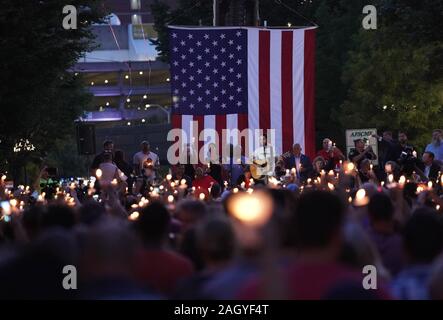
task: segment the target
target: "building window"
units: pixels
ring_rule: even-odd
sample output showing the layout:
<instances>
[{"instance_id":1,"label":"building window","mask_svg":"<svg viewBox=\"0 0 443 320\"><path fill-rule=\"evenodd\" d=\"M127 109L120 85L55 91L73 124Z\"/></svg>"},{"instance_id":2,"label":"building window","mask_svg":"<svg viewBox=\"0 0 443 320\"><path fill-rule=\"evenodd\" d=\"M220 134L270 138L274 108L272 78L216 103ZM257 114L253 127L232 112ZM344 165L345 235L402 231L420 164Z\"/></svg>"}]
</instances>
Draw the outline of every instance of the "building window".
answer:
<instances>
[{"instance_id":1,"label":"building window","mask_svg":"<svg viewBox=\"0 0 443 320\"><path fill-rule=\"evenodd\" d=\"M132 24L134 25L138 25L142 24L142 22L141 15L137 14L133 14L132 17Z\"/></svg>"},{"instance_id":2,"label":"building window","mask_svg":"<svg viewBox=\"0 0 443 320\"><path fill-rule=\"evenodd\" d=\"M141 6L140 0L130 0L130 4L131 10L140 10Z\"/></svg>"}]
</instances>

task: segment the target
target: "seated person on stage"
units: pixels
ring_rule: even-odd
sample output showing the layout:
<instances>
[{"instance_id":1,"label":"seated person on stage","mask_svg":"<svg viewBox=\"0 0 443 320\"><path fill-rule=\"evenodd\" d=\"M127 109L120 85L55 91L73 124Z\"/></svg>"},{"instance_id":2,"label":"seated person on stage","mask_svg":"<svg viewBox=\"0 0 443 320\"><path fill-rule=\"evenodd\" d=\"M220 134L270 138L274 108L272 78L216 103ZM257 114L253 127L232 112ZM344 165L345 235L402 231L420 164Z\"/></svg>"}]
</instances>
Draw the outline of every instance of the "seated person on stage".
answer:
<instances>
[{"instance_id":1,"label":"seated person on stage","mask_svg":"<svg viewBox=\"0 0 443 320\"><path fill-rule=\"evenodd\" d=\"M371 169L370 162L368 159L364 159L360 162L360 166L358 168L358 179L360 186L368 182L372 182L376 184L378 184L378 180L373 170Z\"/></svg>"},{"instance_id":2,"label":"seated person on stage","mask_svg":"<svg viewBox=\"0 0 443 320\"><path fill-rule=\"evenodd\" d=\"M187 176L185 173L185 166L181 164L178 164L172 167L172 179L173 181L178 180L181 185L181 181L183 178L186 182L187 187L190 188L192 185L192 181L191 177Z\"/></svg>"},{"instance_id":3,"label":"seated person on stage","mask_svg":"<svg viewBox=\"0 0 443 320\"><path fill-rule=\"evenodd\" d=\"M307 180L312 170L312 166L311 161L307 155L301 153L302 148L301 148L300 144L296 143L293 147L290 156L285 158L286 168L290 169L295 168L296 170L297 178L303 181Z\"/></svg>"},{"instance_id":4,"label":"seated person on stage","mask_svg":"<svg viewBox=\"0 0 443 320\"><path fill-rule=\"evenodd\" d=\"M335 146L329 138L325 138L323 141L323 148L317 152L317 156L321 156L326 162L329 166L329 160L332 160L332 167L327 166L324 171L328 171L336 168L340 165L340 161L344 161L345 157L341 150Z\"/></svg>"},{"instance_id":5,"label":"seated person on stage","mask_svg":"<svg viewBox=\"0 0 443 320\"><path fill-rule=\"evenodd\" d=\"M437 180L438 176L439 176L440 166L436 163L434 155L432 152L424 152L422 158L422 162L419 163L416 167L416 171L419 176L420 176L421 180L425 182L429 181L433 181Z\"/></svg>"},{"instance_id":6,"label":"seated person on stage","mask_svg":"<svg viewBox=\"0 0 443 320\"><path fill-rule=\"evenodd\" d=\"M357 166L358 167L360 163L363 159L374 160L378 159L377 158L377 157L373 151L371 146L369 145L365 147L365 141L362 139L356 139L355 141L354 139L355 148L351 150L348 156L350 161L354 162Z\"/></svg>"},{"instance_id":7,"label":"seated person on stage","mask_svg":"<svg viewBox=\"0 0 443 320\"><path fill-rule=\"evenodd\" d=\"M241 187L242 185L243 182L244 184L244 188L246 189L250 187L251 183L252 176L251 174L250 167L247 165L246 165L243 170L243 174L241 174L238 178L236 182L236 185Z\"/></svg>"}]
</instances>

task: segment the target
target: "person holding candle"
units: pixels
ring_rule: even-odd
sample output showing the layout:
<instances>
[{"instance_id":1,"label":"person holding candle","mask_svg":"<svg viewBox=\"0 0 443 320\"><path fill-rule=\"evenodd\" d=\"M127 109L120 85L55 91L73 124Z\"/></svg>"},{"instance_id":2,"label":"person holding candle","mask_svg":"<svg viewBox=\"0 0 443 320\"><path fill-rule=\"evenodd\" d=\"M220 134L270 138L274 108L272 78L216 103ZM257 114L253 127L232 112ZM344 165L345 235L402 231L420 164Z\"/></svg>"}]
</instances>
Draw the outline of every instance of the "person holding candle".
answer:
<instances>
[{"instance_id":1,"label":"person holding candle","mask_svg":"<svg viewBox=\"0 0 443 320\"><path fill-rule=\"evenodd\" d=\"M104 155L107 154L111 154L113 159L114 146L113 142L110 140L105 140L103 144L103 151L99 154L95 156L91 165L91 175L95 177L95 172L99 167L99 165L105 161L104 159Z\"/></svg>"},{"instance_id":2,"label":"person holding candle","mask_svg":"<svg viewBox=\"0 0 443 320\"><path fill-rule=\"evenodd\" d=\"M322 149L317 152L317 156L321 156L326 162L329 166L324 169L327 171L334 169L339 166L340 166L340 161L344 161L346 158L341 150L337 147L335 145L329 138L325 138L323 141L322 145ZM332 163L329 163L329 160L332 160ZM330 164L332 164L332 167L329 167Z\"/></svg>"},{"instance_id":3,"label":"person holding candle","mask_svg":"<svg viewBox=\"0 0 443 320\"><path fill-rule=\"evenodd\" d=\"M148 180L153 181L156 177L156 170L159 165L159 159L158 155L150 150L150 145L148 141L143 141L141 144L141 150L134 155L133 159L134 169L137 176L142 174L148 178Z\"/></svg>"},{"instance_id":4,"label":"person holding candle","mask_svg":"<svg viewBox=\"0 0 443 320\"><path fill-rule=\"evenodd\" d=\"M204 193L206 197L209 193L209 187L210 189L212 185L217 183L217 181L213 179L210 175L204 173L204 169L201 167L197 167L195 170L195 178L192 183L192 187L195 187L196 191L195 192L197 196L201 193Z\"/></svg>"},{"instance_id":5,"label":"person holding candle","mask_svg":"<svg viewBox=\"0 0 443 320\"><path fill-rule=\"evenodd\" d=\"M354 142L355 148L351 150L348 156L349 160L353 162L359 167L360 163L363 159L374 160L378 159L377 158L377 157L373 151L372 146L368 145L367 147L364 139L355 139Z\"/></svg>"}]
</instances>

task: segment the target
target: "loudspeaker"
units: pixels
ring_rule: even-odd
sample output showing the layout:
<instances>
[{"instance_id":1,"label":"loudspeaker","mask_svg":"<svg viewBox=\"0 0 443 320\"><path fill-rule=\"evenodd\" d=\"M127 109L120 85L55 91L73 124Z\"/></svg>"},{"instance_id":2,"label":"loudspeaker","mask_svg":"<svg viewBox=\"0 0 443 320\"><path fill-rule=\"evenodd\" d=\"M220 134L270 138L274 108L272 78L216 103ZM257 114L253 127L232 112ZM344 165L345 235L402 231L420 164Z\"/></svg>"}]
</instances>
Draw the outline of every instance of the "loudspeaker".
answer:
<instances>
[{"instance_id":1,"label":"loudspeaker","mask_svg":"<svg viewBox=\"0 0 443 320\"><path fill-rule=\"evenodd\" d=\"M94 155L96 151L95 130L95 125L89 124L78 124L76 128L76 132L78 152L81 155Z\"/></svg>"}]
</instances>

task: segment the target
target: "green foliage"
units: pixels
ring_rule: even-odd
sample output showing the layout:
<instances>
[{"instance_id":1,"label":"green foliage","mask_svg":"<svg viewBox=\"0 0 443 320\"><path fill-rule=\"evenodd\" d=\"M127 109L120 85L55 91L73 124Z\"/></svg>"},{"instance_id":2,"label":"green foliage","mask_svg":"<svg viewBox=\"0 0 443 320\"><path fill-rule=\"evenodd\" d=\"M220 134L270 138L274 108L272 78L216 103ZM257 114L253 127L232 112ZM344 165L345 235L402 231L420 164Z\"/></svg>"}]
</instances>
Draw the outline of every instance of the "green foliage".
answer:
<instances>
[{"instance_id":1,"label":"green foliage","mask_svg":"<svg viewBox=\"0 0 443 320\"><path fill-rule=\"evenodd\" d=\"M350 87L347 98L340 109L334 116L340 122L342 127L376 127L381 129L404 130L408 133L410 140L422 149L429 140L433 128L443 127L443 72L437 72L437 66L441 66L441 52L443 52L443 40L435 37L437 33L430 33L428 28L434 28L433 24L441 24L433 12L439 6L443 9L436 1L421 1L419 6L415 6L413 11L408 5L411 1L382 1L382 7L379 26L375 32L361 30L356 39L358 46L352 52L344 73L343 80ZM436 22L428 21L432 16L436 18ZM395 10L391 7L395 3ZM417 22L424 24L419 26Z\"/></svg>"},{"instance_id":2,"label":"green foliage","mask_svg":"<svg viewBox=\"0 0 443 320\"><path fill-rule=\"evenodd\" d=\"M0 15L0 28L4 31L0 41L0 58L2 62L0 66L0 150L0 161L4 164L6 159L10 165L23 165L33 158L44 157L54 146L55 141L73 132L74 121L88 105L90 96L82 86L81 81L66 71L80 58L83 53L91 48L93 37L89 27L91 23L99 22L104 14L101 10L101 0L75 0L68 2L78 9L78 28L74 30L65 30L62 26L64 15L61 10L67 3L61 0L43 0L39 1L19 0L3 0ZM35 146L36 151L29 153L13 153L13 147L19 139L28 139Z\"/></svg>"}]
</instances>

